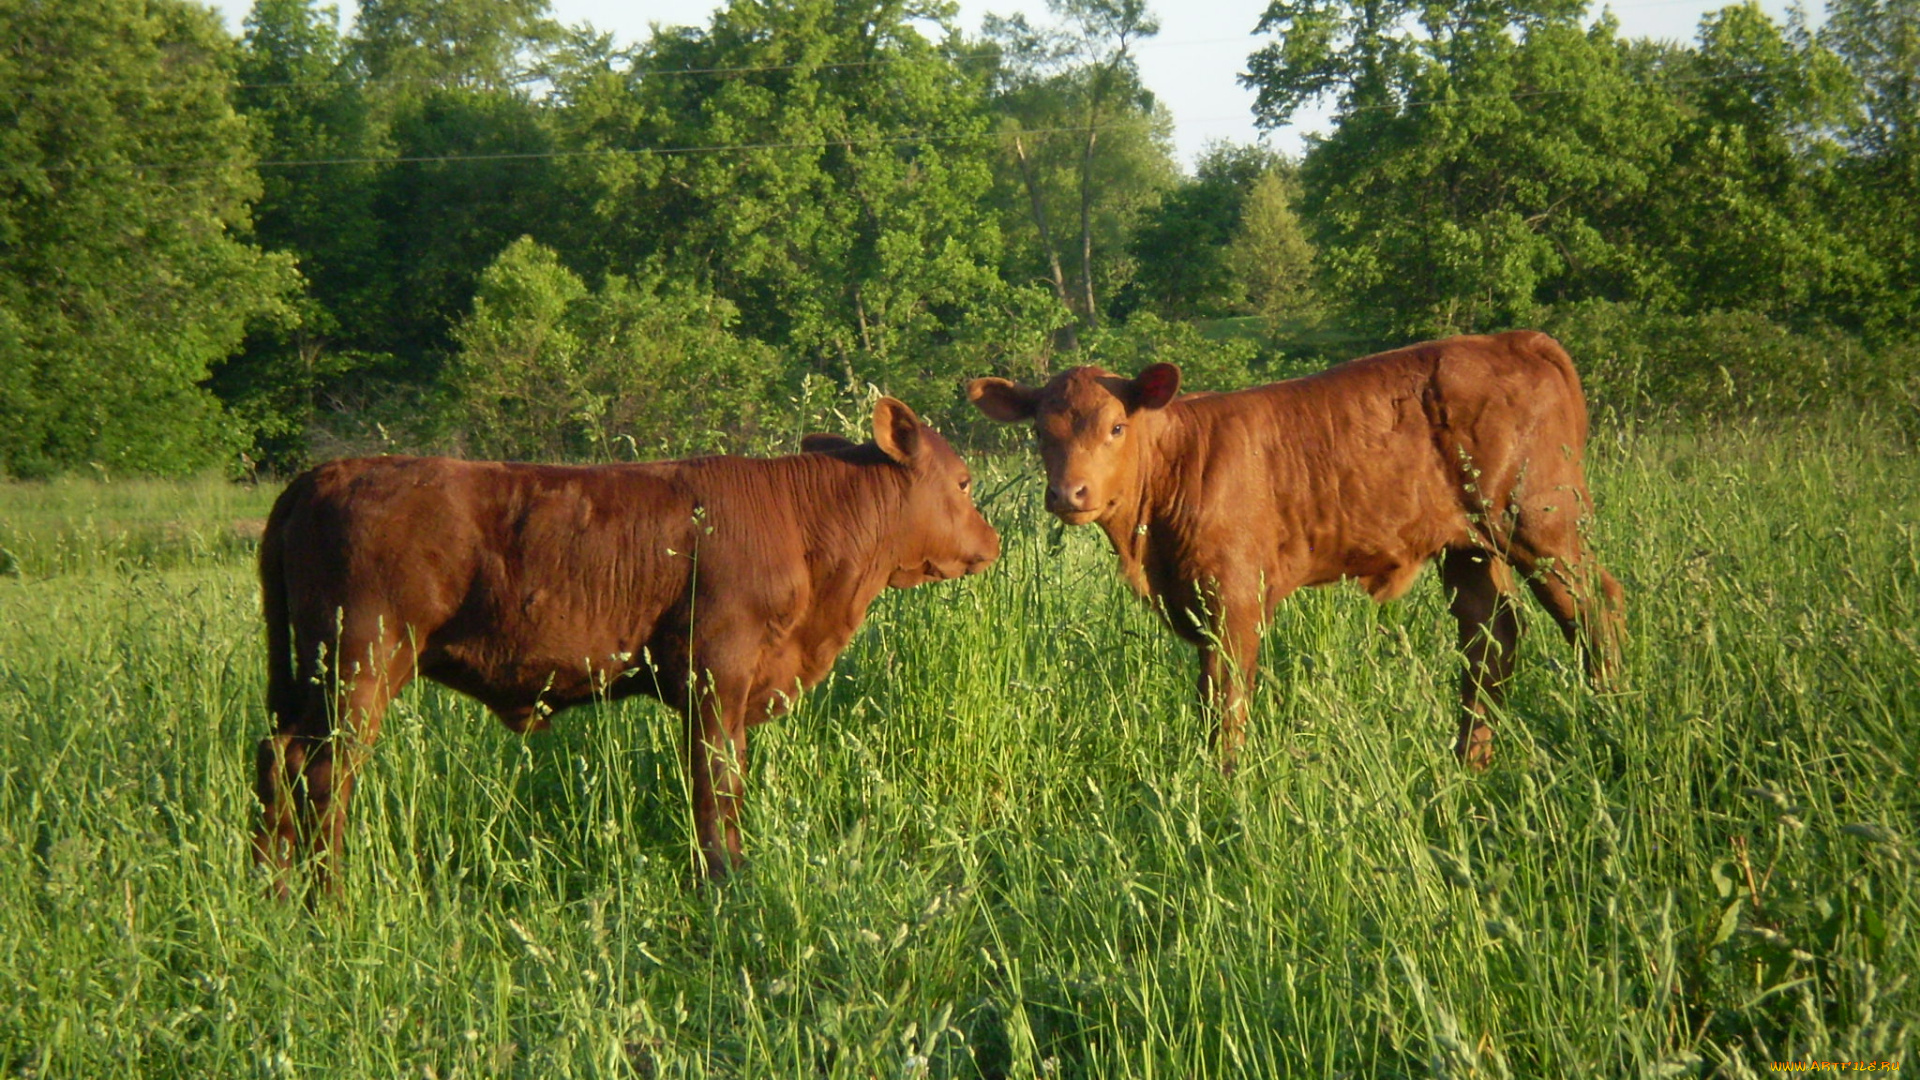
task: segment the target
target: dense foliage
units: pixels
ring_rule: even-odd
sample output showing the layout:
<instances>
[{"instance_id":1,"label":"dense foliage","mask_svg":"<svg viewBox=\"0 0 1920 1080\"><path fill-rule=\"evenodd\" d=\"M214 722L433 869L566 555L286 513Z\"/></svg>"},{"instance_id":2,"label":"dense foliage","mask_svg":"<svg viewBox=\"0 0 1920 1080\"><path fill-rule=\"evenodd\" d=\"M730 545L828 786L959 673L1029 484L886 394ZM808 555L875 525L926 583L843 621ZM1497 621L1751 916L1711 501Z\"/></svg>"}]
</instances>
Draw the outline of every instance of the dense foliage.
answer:
<instances>
[{"instance_id":1,"label":"dense foliage","mask_svg":"<svg viewBox=\"0 0 1920 1080\"><path fill-rule=\"evenodd\" d=\"M1920 337L1920 0L1832 0L1818 21L1738 3L1704 15L1693 43L1636 41L1582 0L1273 0L1248 45L1259 120L1276 127L1316 100L1334 105L1332 129L1292 162L1254 146L1215 146L1184 176L1171 157L1170 121L1133 59L1160 24L1143 0L1051 0L1048 20L993 16L972 36L943 0L731 0L701 27L662 27L635 44L551 20L545 0L368 0L348 27L321 0L256 0L238 43L191 0L110 0L85 6L0 0L0 141L0 476L82 470L165 473L248 460L282 470L327 453L394 446L555 458L756 447L884 386L954 427L965 423L958 383L988 370L1033 377L1086 358L1154 355L1175 340L1226 345L1197 364L1222 379L1254 379L1425 335L1531 325L1569 328L1602 385L1629 368L1640 374L1616 407L1781 410L1809 401L1807 385L1914 409L1913 342ZM1794 361L1741 366L1712 356L1777 338Z\"/></svg>"},{"instance_id":2,"label":"dense foliage","mask_svg":"<svg viewBox=\"0 0 1920 1080\"><path fill-rule=\"evenodd\" d=\"M179 472L206 466L245 444L235 425L201 384L254 325L286 316L298 283L294 253L267 254L244 240L250 204L260 195L244 121L232 108L229 68L235 48L210 10L184 0L104 0L85 4L0 2L0 229L0 475L30 476L90 465L115 471Z\"/></svg>"}]
</instances>

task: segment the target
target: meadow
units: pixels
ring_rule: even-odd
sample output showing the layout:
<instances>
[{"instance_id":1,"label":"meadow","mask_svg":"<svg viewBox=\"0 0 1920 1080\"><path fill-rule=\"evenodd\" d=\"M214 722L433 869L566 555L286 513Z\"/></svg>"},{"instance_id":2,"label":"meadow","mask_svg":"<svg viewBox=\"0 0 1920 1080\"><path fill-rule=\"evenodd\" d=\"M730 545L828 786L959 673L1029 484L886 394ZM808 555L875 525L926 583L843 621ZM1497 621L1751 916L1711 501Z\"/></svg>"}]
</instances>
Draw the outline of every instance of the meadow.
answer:
<instances>
[{"instance_id":1,"label":"meadow","mask_svg":"<svg viewBox=\"0 0 1920 1080\"><path fill-rule=\"evenodd\" d=\"M1592 448L1599 552L1629 590L1628 688L1595 696L1545 616L1534 607L1492 770L1474 775L1452 761L1454 633L1433 574L1386 608L1346 586L1294 596L1271 628L1245 767L1224 780L1207 757L1192 656L1122 589L1103 539L1045 520L1029 462L983 463L981 491L1007 552L985 576L883 597L831 676L787 719L755 730L745 823L751 868L723 888L693 885L687 797L672 714L640 699L562 714L549 734L514 737L473 702L420 683L397 701L354 805L343 891L314 909L270 901L248 858L252 748L267 726L251 530L275 492L224 484L62 482L0 489L0 828L0 1075L28 1077L723 1077L1754 1076L1785 1060L1920 1063L1920 457L1893 428L1841 415L1773 424L1602 429Z\"/></svg>"}]
</instances>

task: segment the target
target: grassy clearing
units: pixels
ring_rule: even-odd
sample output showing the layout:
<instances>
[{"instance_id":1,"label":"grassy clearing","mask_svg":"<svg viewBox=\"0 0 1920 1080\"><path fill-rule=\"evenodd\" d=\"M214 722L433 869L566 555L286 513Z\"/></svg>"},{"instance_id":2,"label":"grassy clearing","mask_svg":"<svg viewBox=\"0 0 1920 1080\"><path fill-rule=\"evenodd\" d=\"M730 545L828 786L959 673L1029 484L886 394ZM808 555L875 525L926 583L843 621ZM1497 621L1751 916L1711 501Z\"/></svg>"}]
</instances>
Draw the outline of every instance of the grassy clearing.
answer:
<instances>
[{"instance_id":1,"label":"grassy clearing","mask_svg":"<svg viewBox=\"0 0 1920 1080\"><path fill-rule=\"evenodd\" d=\"M1386 609L1345 588L1296 596L1273 629L1246 769L1224 782L1206 761L1191 656L1123 593L1099 537L1042 522L1034 477L1022 474L991 506L1008 554L983 578L885 597L832 676L791 718L756 731L747 820L751 871L724 889L691 888L688 816L670 714L643 702L565 714L549 735L514 738L473 703L425 685L399 700L355 806L345 899L316 915L266 901L246 862L251 745L264 729L257 597L240 550L145 563L99 552L35 562L0 589L0 1073L61 1076L741 1076L1750 1075L1777 1059L1920 1061L1920 851L1920 461L1897 441L1840 421L1790 429L1641 434L1596 445L1602 552L1631 591L1630 693L1596 700L1537 611L1492 772L1467 776L1451 762L1452 630L1432 579ZM258 511L207 505L221 488L129 495L151 520L224 521ZM61 513L19 524L15 488L0 495L13 551L57 550Z\"/></svg>"},{"instance_id":2,"label":"grassy clearing","mask_svg":"<svg viewBox=\"0 0 1920 1080\"><path fill-rule=\"evenodd\" d=\"M0 484L0 573L38 578L108 570L123 572L234 564L253 552L266 514L278 490L270 485L239 485L211 476L188 481L63 479L42 483Z\"/></svg>"}]
</instances>

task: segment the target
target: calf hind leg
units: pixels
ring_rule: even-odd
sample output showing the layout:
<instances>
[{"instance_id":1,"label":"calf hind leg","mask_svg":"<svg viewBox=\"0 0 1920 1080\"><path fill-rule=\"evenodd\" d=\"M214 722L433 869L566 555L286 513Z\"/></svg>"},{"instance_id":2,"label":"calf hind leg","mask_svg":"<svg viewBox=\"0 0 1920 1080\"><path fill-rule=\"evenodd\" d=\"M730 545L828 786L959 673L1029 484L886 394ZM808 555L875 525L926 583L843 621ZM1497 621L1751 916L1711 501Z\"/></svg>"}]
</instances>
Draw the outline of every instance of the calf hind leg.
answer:
<instances>
[{"instance_id":1,"label":"calf hind leg","mask_svg":"<svg viewBox=\"0 0 1920 1080\"><path fill-rule=\"evenodd\" d=\"M1467 662L1459 683L1461 718L1454 750L1461 762L1482 769L1491 761L1492 730L1489 721L1490 708L1499 703L1512 672L1519 633L1518 617L1502 580L1504 573L1491 553L1481 549L1449 549L1441 556L1441 579L1448 596L1450 611L1458 623L1460 648Z\"/></svg>"},{"instance_id":2,"label":"calf hind leg","mask_svg":"<svg viewBox=\"0 0 1920 1080\"><path fill-rule=\"evenodd\" d=\"M722 682L709 675L698 680L687 716L688 740L687 753L700 866L708 880L723 880L744 863L738 820L747 766L747 712L744 688Z\"/></svg>"},{"instance_id":3,"label":"calf hind leg","mask_svg":"<svg viewBox=\"0 0 1920 1080\"><path fill-rule=\"evenodd\" d=\"M282 722L277 734L260 740L256 749L255 788L262 807L262 819L252 841L253 861L272 872L272 892L283 900L289 893L287 874L302 846L300 825L306 800L303 781L310 753L325 742L324 726L317 735L303 717L293 723Z\"/></svg>"},{"instance_id":4,"label":"calf hind leg","mask_svg":"<svg viewBox=\"0 0 1920 1080\"><path fill-rule=\"evenodd\" d=\"M276 734L260 741L256 753L256 789L264 814L253 841L254 859L274 872L272 891L283 898L289 892L288 873L297 859L310 857L315 887L332 888L334 865L343 845L346 808L359 764L375 739L388 703L412 676L412 653L390 634L363 647L343 648L341 655L361 657L345 663L339 676L315 678L313 669L301 671L301 684L310 689L289 712L278 717ZM334 683L331 702L315 681Z\"/></svg>"}]
</instances>

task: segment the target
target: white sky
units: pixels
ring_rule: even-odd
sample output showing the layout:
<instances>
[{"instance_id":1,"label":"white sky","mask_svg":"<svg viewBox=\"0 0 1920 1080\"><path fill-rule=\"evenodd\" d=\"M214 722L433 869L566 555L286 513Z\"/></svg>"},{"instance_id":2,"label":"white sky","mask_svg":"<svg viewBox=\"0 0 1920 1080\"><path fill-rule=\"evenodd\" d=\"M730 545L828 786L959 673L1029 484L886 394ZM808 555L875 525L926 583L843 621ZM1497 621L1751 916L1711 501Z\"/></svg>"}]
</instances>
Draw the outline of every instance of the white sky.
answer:
<instances>
[{"instance_id":1,"label":"white sky","mask_svg":"<svg viewBox=\"0 0 1920 1080\"><path fill-rule=\"evenodd\" d=\"M1237 82L1249 54L1271 38L1254 39L1252 32L1266 6L1266 0L1153 0L1152 9L1161 22L1161 34L1140 44L1137 54L1144 81L1173 112L1178 157L1189 168L1208 141L1224 139L1242 143L1262 140L1250 113L1255 95ZM565 24L589 23L624 43L646 40L651 23L705 26L716 0L550 0L553 17ZM1692 41L1701 15L1730 5L1734 0L1624 0L1609 4L1626 36ZM968 33L977 33L985 14L1025 12L1034 22L1048 21L1044 0L961 0L960 24ZM1324 114L1301 114L1293 126L1263 136L1268 145L1293 155L1301 151L1301 133L1324 129ZM252 0L209 0L237 34ZM1777 21L1784 19L1789 0L1761 0L1761 7ZM347 23L356 9L355 0L337 0Z\"/></svg>"}]
</instances>

